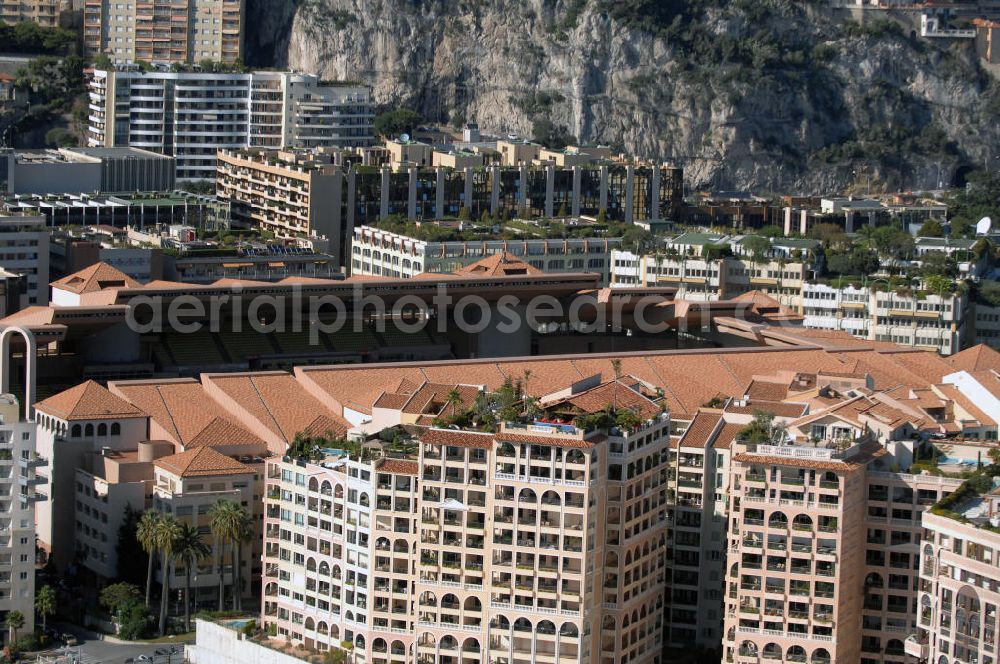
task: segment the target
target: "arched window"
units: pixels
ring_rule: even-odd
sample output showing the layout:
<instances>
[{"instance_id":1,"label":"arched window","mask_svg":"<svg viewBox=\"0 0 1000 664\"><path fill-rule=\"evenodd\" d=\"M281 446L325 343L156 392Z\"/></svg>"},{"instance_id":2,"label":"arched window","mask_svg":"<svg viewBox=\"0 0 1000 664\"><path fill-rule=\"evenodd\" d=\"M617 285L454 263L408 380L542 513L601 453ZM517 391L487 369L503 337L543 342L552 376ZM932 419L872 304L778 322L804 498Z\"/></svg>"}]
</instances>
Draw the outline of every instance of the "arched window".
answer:
<instances>
[{"instance_id":1,"label":"arched window","mask_svg":"<svg viewBox=\"0 0 1000 664\"><path fill-rule=\"evenodd\" d=\"M82 433L81 425L77 424L73 424L71 431L71 437L76 438L81 437L81 431Z\"/></svg>"},{"instance_id":2,"label":"arched window","mask_svg":"<svg viewBox=\"0 0 1000 664\"><path fill-rule=\"evenodd\" d=\"M94 425L89 423L85 425L84 436L89 438L94 436Z\"/></svg>"},{"instance_id":3,"label":"arched window","mask_svg":"<svg viewBox=\"0 0 1000 664\"><path fill-rule=\"evenodd\" d=\"M97 435L99 436L106 437L108 430L106 423L100 423L97 428Z\"/></svg>"},{"instance_id":4,"label":"arched window","mask_svg":"<svg viewBox=\"0 0 1000 664\"><path fill-rule=\"evenodd\" d=\"M121 425L117 422L113 422L110 427L110 434L113 436L117 436L121 434Z\"/></svg>"}]
</instances>

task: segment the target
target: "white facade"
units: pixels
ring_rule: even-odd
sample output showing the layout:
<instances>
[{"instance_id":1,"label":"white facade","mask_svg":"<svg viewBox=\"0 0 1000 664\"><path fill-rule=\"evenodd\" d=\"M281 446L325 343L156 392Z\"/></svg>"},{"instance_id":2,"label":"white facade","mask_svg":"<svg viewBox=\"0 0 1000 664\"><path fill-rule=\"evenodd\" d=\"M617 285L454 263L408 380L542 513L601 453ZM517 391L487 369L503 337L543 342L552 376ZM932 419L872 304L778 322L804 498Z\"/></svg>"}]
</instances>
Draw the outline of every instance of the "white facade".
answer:
<instances>
[{"instance_id":1,"label":"white facade","mask_svg":"<svg viewBox=\"0 0 1000 664\"><path fill-rule=\"evenodd\" d=\"M594 272L602 274L602 283L609 283L612 250L620 245L620 238L548 239L428 242L366 226L354 228L351 262L351 274L409 278L422 273L450 273L492 255L504 252L517 256L534 267L550 273L571 273Z\"/></svg>"},{"instance_id":2,"label":"white facade","mask_svg":"<svg viewBox=\"0 0 1000 664\"><path fill-rule=\"evenodd\" d=\"M179 179L214 179L217 149L257 147L287 148L328 146L335 147L362 146L372 143L372 111L370 89L360 86L325 86L313 75L277 72L220 73L97 70L90 83L88 145L95 147L132 146L176 157Z\"/></svg>"},{"instance_id":3,"label":"white facade","mask_svg":"<svg viewBox=\"0 0 1000 664\"><path fill-rule=\"evenodd\" d=\"M49 236L44 216L31 215L0 216L0 268L12 272L26 276L26 292L21 299L21 306L38 305L46 305L48 300L49 266Z\"/></svg>"},{"instance_id":4,"label":"white facade","mask_svg":"<svg viewBox=\"0 0 1000 664\"><path fill-rule=\"evenodd\" d=\"M9 393L0 396L0 616L15 609L25 616L25 624L20 633L28 633L32 630L35 583L35 532L33 514L36 502L45 500L46 495L35 488L44 483L44 479L36 475L35 470L44 460L39 458L35 451L35 427L33 422L23 420L18 399Z\"/></svg>"}]
</instances>

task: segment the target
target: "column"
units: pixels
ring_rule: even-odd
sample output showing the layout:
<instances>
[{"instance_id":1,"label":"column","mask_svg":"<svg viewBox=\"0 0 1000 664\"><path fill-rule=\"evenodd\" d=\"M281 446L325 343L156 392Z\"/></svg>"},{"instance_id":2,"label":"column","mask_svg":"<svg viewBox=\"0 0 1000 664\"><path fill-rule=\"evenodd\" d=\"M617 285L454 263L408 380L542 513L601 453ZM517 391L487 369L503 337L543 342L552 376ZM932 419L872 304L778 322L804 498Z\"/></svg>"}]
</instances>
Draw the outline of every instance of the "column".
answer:
<instances>
[{"instance_id":1,"label":"column","mask_svg":"<svg viewBox=\"0 0 1000 664\"><path fill-rule=\"evenodd\" d=\"M609 173L608 168L605 164L600 167L600 193L599 210L606 212L608 205L608 185Z\"/></svg>"},{"instance_id":2,"label":"column","mask_svg":"<svg viewBox=\"0 0 1000 664\"><path fill-rule=\"evenodd\" d=\"M520 174L519 186L520 192L520 197L518 203L518 213L524 212L525 214L530 206L530 202L527 189L528 187L527 175L528 169L526 165L522 164L519 168Z\"/></svg>"},{"instance_id":3,"label":"column","mask_svg":"<svg viewBox=\"0 0 1000 664\"><path fill-rule=\"evenodd\" d=\"M347 217L345 221L345 226L352 229L356 224L356 172L352 169L347 172Z\"/></svg>"},{"instance_id":4,"label":"column","mask_svg":"<svg viewBox=\"0 0 1000 664\"><path fill-rule=\"evenodd\" d=\"M444 216L445 198L445 187L444 168L439 166L436 170L435 204L435 218L439 219Z\"/></svg>"},{"instance_id":5,"label":"column","mask_svg":"<svg viewBox=\"0 0 1000 664\"><path fill-rule=\"evenodd\" d=\"M630 224L634 222L634 212L633 208L634 202L634 166L628 165L626 168L626 192L625 209L624 222Z\"/></svg>"},{"instance_id":6,"label":"column","mask_svg":"<svg viewBox=\"0 0 1000 664\"><path fill-rule=\"evenodd\" d=\"M554 216L553 204L554 202L554 181L555 171L553 166L545 166L546 184L546 189L544 209L545 216L550 218Z\"/></svg>"},{"instance_id":7,"label":"column","mask_svg":"<svg viewBox=\"0 0 1000 664\"><path fill-rule=\"evenodd\" d=\"M473 186L474 176L474 170L470 167L466 167L464 170L465 177L464 182L464 198L463 205L468 211L471 219L472 211Z\"/></svg>"},{"instance_id":8,"label":"column","mask_svg":"<svg viewBox=\"0 0 1000 664\"><path fill-rule=\"evenodd\" d=\"M380 205L380 219L388 216L389 212L389 197L391 170L386 166L382 168L381 176Z\"/></svg>"},{"instance_id":9,"label":"column","mask_svg":"<svg viewBox=\"0 0 1000 664\"><path fill-rule=\"evenodd\" d=\"M409 167L408 198L408 204L407 215L408 219L413 220L417 218L417 183L418 167Z\"/></svg>"},{"instance_id":10,"label":"column","mask_svg":"<svg viewBox=\"0 0 1000 664\"><path fill-rule=\"evenodd\" d=\"M660 192L661 188L661 179L662 173L661 168L658 166L653 168L652 177L652 189L649 203L651 207L649 219L652 221L660 221L660 215L661 205L662 201Z\"/></svg>"},{"instance_id":11,"label":"column","mask_svg":"<svg viewBox=\"0 0 1000 664\"><path fill-rule=\"evenodd\" d=\"M492 215L496 215L499 211L501 183L500 172L500 168L495 165L491 167L490 175L491 181L491 191L490 210Z\"/></svg>"},{"instance_id":12,"label":"column","mask_svg":"<svg viewBox=\"0 0 1000 664\"><path fill-rule=\"evenodd\" d=\"M573 188L572 197L572 201L570 213L573 217L578 217L580 213L581 183L582 175L582 167L578 166L573 166L573 177L572 184Z\"/></svg>"}]
</instances>

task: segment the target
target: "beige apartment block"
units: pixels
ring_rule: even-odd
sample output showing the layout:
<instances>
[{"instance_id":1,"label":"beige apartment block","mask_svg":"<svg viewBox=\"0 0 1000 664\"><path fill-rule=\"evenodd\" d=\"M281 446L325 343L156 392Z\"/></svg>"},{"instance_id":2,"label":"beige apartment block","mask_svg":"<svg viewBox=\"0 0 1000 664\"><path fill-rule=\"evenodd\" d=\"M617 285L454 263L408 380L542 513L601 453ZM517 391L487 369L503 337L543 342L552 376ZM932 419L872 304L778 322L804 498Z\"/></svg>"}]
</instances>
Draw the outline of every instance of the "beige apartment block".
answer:
<instances>
[{"instance_id":1,"label":"beige apartment block","mask_svg":"<svg viewBox=\"0 0 1000 664\"><path fill-rule=\"evenodd\" d=\"M339 254L340 230L333 224L339 215L335 213L340 204L343 181L341 169L325 160L301 158L294 153L253 150L234 151L220 149L217 159L216 194L219 199L230 202L233 219L251 228L269 231L279 238L312 237L326 237L337 243L332 254Z\"/></svg>"},{"instance_id":2,"label":"beige apartment block","mask_svg":"<svg viewBox=\"0 0 1000 664\"><path fill-rule=\"evenodd\" d=\"M12 24L27 21L34 22L41 26L51 28L59 27L61 13L70 8L70 0L3 0L0 4L0 19L3 23Z\"/></svg>"},{"instance_id":3,"label":"beige apartment block","mask_svg":"<svg viewBox=\"0 0 1000 664\"><path fill-rule=\"evenodd\" d=\"M574 393L571 389L544 402L547 423L596 412L607 402L635 413L638 424L626 431L615 428L585 430L570 424L502 424L496 433L432 428L417 437L418 449L404 458L378 445L370 458L351 458L332 449L320 464L287 458L268 461L263 622L294 641L323 650L350 642L356 655L370 662L584 662L660 662L666 547L666 451L669 444L669 420L639 381L623 378ZM405 394L393 393L380 400L384 407L394 400L402 408Z\"/></svg>"},{"instance_id":4,"label":"beige apartment block","mask_svg":"<svg viewBox=\"0 0 1000 664\"><path fill-rule=\"evenodd\" d=\"M130 63L139 61L173 63L196 63L206 60L225 63L237 63L243 59L245 0L174 0L168 3L149 0L86 0L84 7L84 48L88 56L108 55L114 63Z\"/></svg>"}]
</instances>

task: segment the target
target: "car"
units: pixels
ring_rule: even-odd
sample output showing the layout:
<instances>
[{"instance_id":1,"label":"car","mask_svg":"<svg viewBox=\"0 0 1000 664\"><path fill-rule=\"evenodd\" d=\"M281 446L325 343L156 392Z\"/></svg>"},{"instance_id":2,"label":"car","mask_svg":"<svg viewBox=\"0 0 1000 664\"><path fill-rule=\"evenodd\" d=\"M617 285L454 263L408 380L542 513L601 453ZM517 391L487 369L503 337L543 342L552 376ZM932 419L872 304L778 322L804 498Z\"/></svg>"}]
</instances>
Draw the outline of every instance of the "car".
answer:
<instances>
[{"instance_id":1,"label":"car","mask_svg":"<svg viewBox=\"0 0 1000 664\"><path fill-rule=\"evenodd\" d=\"M165 648L155 649L154 655L159 656L165 656L171 653Z\"/></svg>"},{"instance_id":2,"label":"car","mask_svg":"<svg viewBox=\"0 0 1000 664\"><path fill-rule=\"evenodd\" d=\"M73 634L63 633L62 638L63 642L68 646L77 646L78 642L77 638Z\"/></svg>"},{"instance_id":3,"label":"car","mask_svg":"<svg viewBox=\"0 0 1000 664\"><path fill-rule=\"evenodd\" d=\"M142 654L137 657L135 661L138 662L153 662L152 658L148 655Z\"/></svg>"}]
</instances>

